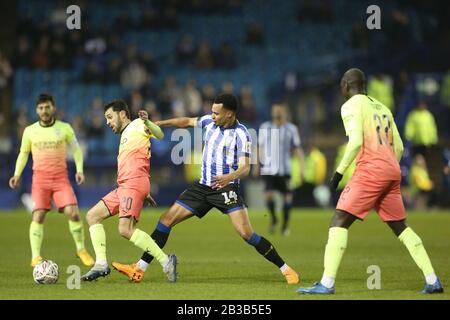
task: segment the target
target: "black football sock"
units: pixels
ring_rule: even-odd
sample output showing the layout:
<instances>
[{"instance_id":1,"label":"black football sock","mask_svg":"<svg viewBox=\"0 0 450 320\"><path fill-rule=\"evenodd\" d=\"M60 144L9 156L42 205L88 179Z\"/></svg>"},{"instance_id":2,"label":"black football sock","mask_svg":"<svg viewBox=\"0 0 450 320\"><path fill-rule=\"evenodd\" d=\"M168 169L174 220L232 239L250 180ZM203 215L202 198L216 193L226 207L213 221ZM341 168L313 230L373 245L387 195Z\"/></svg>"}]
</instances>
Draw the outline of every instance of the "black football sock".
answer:
<instances>
[{"instance_id":1,"label":"black football sock","mask_svg":"<svg viewBox=\"0 0 450 320\"><path fill-rule=\"evenodd\" d=\"M272 200L270 200L266 202L267 208L268 208L271 215L271 221L272 225L274 225L278 222L277 221L275 210L275 202Z\"/></svg>"},{"instance_id":2,"label":"black football sock","mask_svg":"<svg viewBox=\"0 0 450 320\"><path fill-rule=\"evenodd\" d=\"M266 239L265 238L260 236L255 233L253 233L253 234L249 240L246 242L255 247L256 250L265 258L276 265L280 268L281 267L285 264L284 260L279 256L276 250L272 244Z\"/></svg>"}]
</instances>

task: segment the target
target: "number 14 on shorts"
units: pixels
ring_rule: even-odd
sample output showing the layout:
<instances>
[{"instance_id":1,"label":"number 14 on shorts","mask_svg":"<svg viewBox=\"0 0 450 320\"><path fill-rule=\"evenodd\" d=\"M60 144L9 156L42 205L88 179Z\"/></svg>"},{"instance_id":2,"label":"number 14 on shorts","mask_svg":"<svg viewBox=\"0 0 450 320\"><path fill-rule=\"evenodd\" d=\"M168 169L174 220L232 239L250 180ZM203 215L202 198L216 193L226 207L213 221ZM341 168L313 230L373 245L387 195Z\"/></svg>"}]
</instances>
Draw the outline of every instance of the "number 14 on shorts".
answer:
<instances>
[{"instance_id":1,"label":"number 14 on shorts","mask_svg":"<svg viewBox=\"0 0 450 320\"><path fill-rule=\"evenodd\" d=\"M221 194L224 198L224 203L225 205L229 205L237 203L238 197L235 191L231 190L228 193L226 192L221 193Z\"/></svg>"}]
</instances>

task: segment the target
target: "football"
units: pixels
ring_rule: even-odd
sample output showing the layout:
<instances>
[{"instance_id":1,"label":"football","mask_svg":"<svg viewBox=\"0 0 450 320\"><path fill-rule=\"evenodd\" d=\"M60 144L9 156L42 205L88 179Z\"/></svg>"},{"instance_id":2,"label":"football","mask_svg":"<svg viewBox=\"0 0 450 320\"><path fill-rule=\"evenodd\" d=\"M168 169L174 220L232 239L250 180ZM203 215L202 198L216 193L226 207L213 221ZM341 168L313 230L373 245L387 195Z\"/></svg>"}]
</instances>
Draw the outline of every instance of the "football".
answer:
<instances>
[{"instance_id":1,"label":"football","mask_svg":"<svg viewBox=\"0 0 450 320\"><path fill-rule=\"evenodd\" d=\"M33 278L36 283L43 284L53 284L57 282L59 275L59 270L58 265L54 262L50 260L43 260L40 262L34 267L33 272Z\"/></svg>"}]
</instances>

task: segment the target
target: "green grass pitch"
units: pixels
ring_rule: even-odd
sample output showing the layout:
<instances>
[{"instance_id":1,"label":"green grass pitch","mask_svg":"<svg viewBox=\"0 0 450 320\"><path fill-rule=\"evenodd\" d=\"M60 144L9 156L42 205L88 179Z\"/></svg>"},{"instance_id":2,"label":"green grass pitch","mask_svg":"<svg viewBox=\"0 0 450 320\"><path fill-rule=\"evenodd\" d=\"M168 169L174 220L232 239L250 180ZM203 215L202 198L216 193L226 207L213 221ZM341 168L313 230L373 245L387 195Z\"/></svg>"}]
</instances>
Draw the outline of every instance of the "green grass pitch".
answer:
<instances>
[{"instance_id":1,"label":"green grass pitch","mask_svg":"<svg viewBox=\"0 0 450 320\"><path fill-rule=\"evenodd\" d=\"M259 255L254 248L248 245L235 233L228 218L217 211L212 211L200 221L194 217L174 228L164 251L168 253L176 253L179 259L179 281L174 284L168 283L158 263L151 264L142 283L129 283L126 277L113 270L109 276L92 283L81 283L81 288L69 290L65 284L69 276L66 272L68 265L80 265L80 261L75 257L75 247L69 232L66 218L52 211L47 216L42 254L44 258L54 260L60 266L60 277L56 285L37 285L32 278L28 232L30 215L23 211L2 211L0 215L0 299L212 299L216 300L239 299L276 299L286 300L333 299L450 299L450 215L443 212L409 212L408 224L421 236L435 268L443 283L446 293L437 295L419 295L424 283L423 276L412 260L407 251L386 226L372 212L364 223L356 222L350 230L348 244L338 276L335 296L301 296L295 292L298 286L287 285L278 269ZM301 286L309 286L322 277L323 253L327 238L328 226L333 210L306 210L296 210L292 213L291 234L286 238L279 233L272 235L267 234L268 216L261 211L250 210L251 221L255 230L273 243L282 257L301 274ZM142 254L134 245L119 236L117 230L117 217L112 217L105 222L109 261L134 262ZM143 213L138 226L149 233L152 232L163 209L147 210ZM371 290L367 289L367 267L375 264L381 269L381 290ZM89 251L93 254L88 231L86 227L86 239ZM88 267L81 266L82 274Z\"/></svg>"}]
</instances>

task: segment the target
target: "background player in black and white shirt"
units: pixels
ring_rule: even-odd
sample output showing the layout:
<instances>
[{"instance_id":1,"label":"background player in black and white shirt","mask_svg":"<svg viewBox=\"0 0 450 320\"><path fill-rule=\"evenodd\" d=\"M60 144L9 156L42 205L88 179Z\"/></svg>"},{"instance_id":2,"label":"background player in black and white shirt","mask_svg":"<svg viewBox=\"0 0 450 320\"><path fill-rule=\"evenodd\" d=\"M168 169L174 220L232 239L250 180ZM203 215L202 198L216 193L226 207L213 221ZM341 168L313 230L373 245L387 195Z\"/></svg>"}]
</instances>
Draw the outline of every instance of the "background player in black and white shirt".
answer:
<instances>
[{"instance_id":1,"label":"background player in black and white shirt","mask_svg":"<svg viewBox=\"0 0 450 320\"><path fill-rule=\"evenodd\" d=\"M289 185L291 174L291 153L300 160L302 175L304 166L304 153L301 144L301 139L297 128L293 123L287 122L288 115L285 104L277 103L272 105L272 117L271 121L264 122L260 127L258 141L258 162L254 167L253 176L263 175L265 182L265 197L266 203L271 215L271 223L268 232L273 233L277 224L277 219L275 209L274 195L277 191L281 193L283 197L283 217L282 232L285 236L289 234L288 224L290 211L292 204L292 192Z\"/></svg>"}]
</instances>

